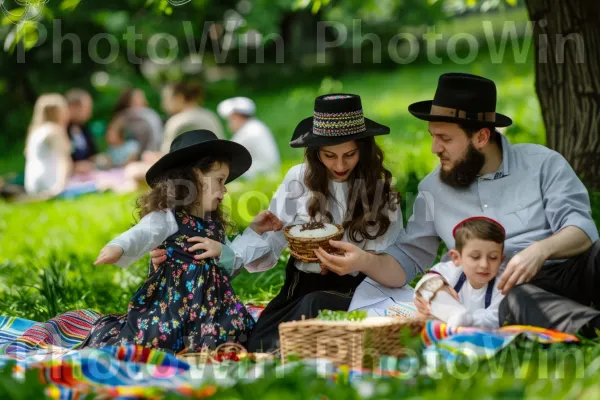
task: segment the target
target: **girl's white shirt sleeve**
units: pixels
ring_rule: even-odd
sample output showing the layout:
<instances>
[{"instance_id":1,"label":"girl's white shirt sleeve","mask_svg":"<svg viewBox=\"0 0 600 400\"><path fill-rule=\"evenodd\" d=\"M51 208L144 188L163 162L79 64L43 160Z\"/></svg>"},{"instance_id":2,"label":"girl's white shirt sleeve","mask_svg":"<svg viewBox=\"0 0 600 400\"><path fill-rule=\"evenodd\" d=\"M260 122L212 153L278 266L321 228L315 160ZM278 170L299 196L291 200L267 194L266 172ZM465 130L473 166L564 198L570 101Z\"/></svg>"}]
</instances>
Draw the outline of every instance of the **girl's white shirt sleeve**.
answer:
<instances>
[{"instance_id":1,"label":"girl's white shirt sleeve","mask_svg":"<svg viewBox=\"0 0 600 400\"><path fill-rule=\"evenodd\" d=\"M293 223L300 223L307 222L308 215L300 215L305 208L306 196L310 196L302 181L304 165L302 164L291 168L278 188L271 201L269 208L270 211L279 218L285 227ZM245 246L254 245L254 258L245 264L245 268L251 273L265 271L272 268L277 264L279 257L283 251L288 245L283 233L283 229L276 232L267 232L260 236L249 228L239 237L235 239L240 241L236 245L244 244ZM267 245L265 248L261 247L257 249L257 245L259 240Z\"/></svg>"},{"instance_id":2,"label":"girl's white shirt sleeve","mask_svg":"<svg viewBox=\"0 0 600 400\"><path fill-rule=\"evenodd\" d=\"M116 264L123 268L136 261L161 244L170 236L176 233L179 229L172 210L152 212L141 219L139 223L107 244L121 247L124 253ZM215 258L219 266L225 269L230 275L234 275L244 264L246 260L252 260L257 254L263 254L268 246L265 242L261 240L259 235L255 234L258 238L253 244L245 246L243 242L238 242L236 238L232 243L227 238L221 249L221 256Z\"/></svg>"},{"instance_id":3,"label":"girl's white shirt sleeve","mask_svg":"<svg viewBox=\"0 0 600 400\"><path fill-rule=\"evenodd\" d=\"M116 264L123 268L138 260L150 251L160 245L167 238L178 231L178 226L174 215L171 210L152 212L143 217L137 224L107 244L119 246L123 249L123 254Z\"/></svg>"},{"instance_id":4,"label":"girl's white shirt sleeve","mask_svg":"<svg viewBox=\"0 0 600 400\"><path fill-rule=\"evenodd\" d=\"M231 268L230 273L233 276L243 267L251 263L255 263L264 258L268 258L271 251L269 245L265 239L250 228L246 228L243 234L238 236L232 242L227 239L223 248L219 264L227 269Z\"/></svg>"}]
</instances>

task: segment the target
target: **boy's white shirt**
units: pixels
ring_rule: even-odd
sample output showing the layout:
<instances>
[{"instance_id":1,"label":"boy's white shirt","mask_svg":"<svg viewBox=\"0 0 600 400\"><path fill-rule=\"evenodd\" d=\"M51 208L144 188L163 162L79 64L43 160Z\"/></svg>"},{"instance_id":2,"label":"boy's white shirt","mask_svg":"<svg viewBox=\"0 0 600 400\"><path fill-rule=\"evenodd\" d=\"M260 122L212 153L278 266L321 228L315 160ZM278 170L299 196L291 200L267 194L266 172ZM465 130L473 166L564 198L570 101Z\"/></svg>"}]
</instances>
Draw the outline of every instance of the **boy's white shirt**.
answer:
<instances>
[{"instance_id":1,"label":"boy's white shirt","mask_svg":"<svg viewBox=\"0 0 600 400\"><path fill-rule=\"evenodd\" d=\"M107 245L115 245L124 249L121 258L114 264L124 268L141 258L151 250L163 243L167 238L177 232L179 228L172 210L170 210L152 212L145 216L134 226L108 243ZM233 272L237 271L247 263L254 261L270 251L269 246L265 241L261 240L262 237L249 228L243 234L257 236L250 246L246 243L239 245L238 237L231 242L226 238L223 246L228 248L234 253L233 266Z\"/></svg>"},{"instance_id":2,"label":"boy's white shirt","mask_svg":"<svg viewBox=\"0 0 600 400\"><path fill-rule=\"evenodd\" d=\"M490 328L498 328L500 325L498 314L499 305L504 297L501 292L497 287L497 283L501 273L499 272L493 287L491 304L486 310L485 305L485 298L488 286L487 284L480 289L473 289L467 278L458 294L460 303L463 304L472 317L474 326ZM415 294L426 281L433 278L441 276L449 286L454 287L457 283L463 271L463 267L456 267L453 261L449 261L436 264L419 281L415 287Z\"/></svg>"}]
</instances>

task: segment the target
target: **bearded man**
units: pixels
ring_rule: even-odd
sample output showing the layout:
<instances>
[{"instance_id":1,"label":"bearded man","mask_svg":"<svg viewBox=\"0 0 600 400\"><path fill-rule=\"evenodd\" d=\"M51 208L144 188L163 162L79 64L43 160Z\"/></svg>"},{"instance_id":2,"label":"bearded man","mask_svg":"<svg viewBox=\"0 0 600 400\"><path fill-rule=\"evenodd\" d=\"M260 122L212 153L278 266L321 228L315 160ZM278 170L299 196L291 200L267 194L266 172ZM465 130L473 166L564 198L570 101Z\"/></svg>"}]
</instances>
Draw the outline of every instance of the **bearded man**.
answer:
<instances>
[{"instance_id":1,"label":"bearded man","mask_svg":"<svg viewBox=\"0 0 600 400\"><path fill-rule=\"evenodd\" d=\"M504 252L507 263L497 286L506 296L499 308L500 324L527 324L595 337L595 329L600 329L600 266L600 243L597 229L592 218L588 192L566 160L558 153L540 145L530 144L513 145L496 128L509 126L512 122L509 117L496 112L496 86L492 80L469 74L451 73L440 76L434 100L417 102L408 107L412 115L427 122L432 139L432 151L440 158L440 165L421 182L410 220L394 244L378 254L370 254L349 243L333 242L334 246L346 251L344 256L332 255L318 249L317 253L324 267L340 275L361 271L381 282L387 282L388 288L378 288L382 296L397 300L406 296L406 285L434 263L441 240L451 250L455 246L452 230L457 223L469 217L486 216L500 222L506 229ZM373 293L374 279L366 278L356 292L354 297L365 301L365 293ZM430 310L418 297L415 302L420 312L425 314Z\"/></svg>"}]
</instances>

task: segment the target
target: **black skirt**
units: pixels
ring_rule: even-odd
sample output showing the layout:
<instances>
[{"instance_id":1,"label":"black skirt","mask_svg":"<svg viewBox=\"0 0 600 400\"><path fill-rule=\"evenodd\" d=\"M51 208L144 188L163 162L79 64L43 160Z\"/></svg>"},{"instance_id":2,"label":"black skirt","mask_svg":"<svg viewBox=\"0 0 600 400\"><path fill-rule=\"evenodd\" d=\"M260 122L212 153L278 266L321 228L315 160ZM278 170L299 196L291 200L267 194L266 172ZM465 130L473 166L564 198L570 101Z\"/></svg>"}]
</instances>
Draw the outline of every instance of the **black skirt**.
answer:
<instances>
[{"instance_id":1,"label":"black skirt","mask_svg":"<svg viewBox=\"0 0 600 400\"><path fill-rule=\"evenodd\" d=\"M340 276L332 272L325 275L304 272L297 269L294 265L294 258L290 257L286 269L286 275L284 284L278 295L268 304L253 329L247 347L250 352L269 352L279 347L279 332L278 327L280 323L290 321L301 320L303 316L307 319L316 317L321 310L347 311L355 290L364 278L364 273L354 277L349 275L345 276Z\"/></svg>"}]
</instances>

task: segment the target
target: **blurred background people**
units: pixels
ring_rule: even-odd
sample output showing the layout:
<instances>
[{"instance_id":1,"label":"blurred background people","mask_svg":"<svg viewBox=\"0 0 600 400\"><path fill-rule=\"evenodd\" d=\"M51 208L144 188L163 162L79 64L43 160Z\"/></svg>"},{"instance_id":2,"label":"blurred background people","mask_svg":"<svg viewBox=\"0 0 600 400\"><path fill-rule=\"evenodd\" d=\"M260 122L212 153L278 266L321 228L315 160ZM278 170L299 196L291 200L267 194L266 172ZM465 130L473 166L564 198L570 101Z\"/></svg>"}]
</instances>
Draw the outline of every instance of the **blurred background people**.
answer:
<instances>
[{"instance_id":1,"label":"blurred background people","mask_svg":"<svg viewBox=\"0 0 600 400\"><path fill-rule=\"evenodd\" d=\"M234 97L221 102L218 106L217 110L219 115L228 121L228 128L233 134L231 140L240 144L247 148L251 154L253 162L251 167L244 175L245 178L251 179L258 176L279 171L281 164L280 154L274 137L269 128L261 121L254 117L256 110L255 104L251 99L244 97Z\"/></svg>"},{"instance_id":2,"label":"blurred background people","mask_svg":"<svg viewBox=\"0 0 600 400\"><path fill-rule=\"evenodd\" d=\"M161 149L162 153L167 153L174 138L184 132L196 129L206 129L212 131L221 139L225 139L223 127L219 119L215 113L205 108L201 107L204 95L202 86L198 83L186 82L180 82L180 83L168 85L163 89L162 96L162 108L171 116L165 124L164 137Z\"/></svg>"},{"instance_id":3,"label":"blurred background people","mask_svg":"<svg viewBox=\"0 0 600 400\"><path fill-rule=\"evenodd\" d=\"M69 106L66 99L62 95L54 93L41 95L37 100L34 106L33 116L26 139L25 148L26 165L25 170L25 191L30 194L52 197L61 193L66 186L72 171L73 165L71 147L67 130L70 121ZM78 116L82 122L83 113Z\"/></svg>"},{"instance_id":4,"label":"blurred background people","mask_svg":"<svg viewBox=\"0 0 600 400\"><path fill-rule=\"evenodd\" d=\"M93 109L93 100L91 96L87 91L77 88L73 88L65 93L65 97L68 104L68 109L70 117L69 123L67 129L68 135L71 145L71 157L74 163L74 168L75 172L85 173L94 169L94 158L98 153L96 145L89 129L88 123L92 115Z\"/></svg>"},{"instance_id":5,"label":"blurred background people","mask_svg":"<svg viewBox=\"0 0 600 400\"><path fill-rule=\"evenodd\" d=\"M139 159L141 151L141 147L138 141L126 136L126 116L120 115L113 119L107 128L106 139L108 145L107 154L110 160L110 166L115 167L123 167L126 165Z\"/></svg>"},{"instance_id":6,"label":"blurred background people","mask_svg":"<svg viewBox=\"0 0 600 400\"><path fill-rule=\"evenodd\" d=\"M136 88L130 88L124 90L120 95L115 107L113 114L113 119L122 118L122 125L130 137L138 142L140 150L140 154L147 151L152 152L159 151L163 141L163 122L157 112L149 107L147 99L144 92L140 89Z\"/></svg>"}]
</instances>

